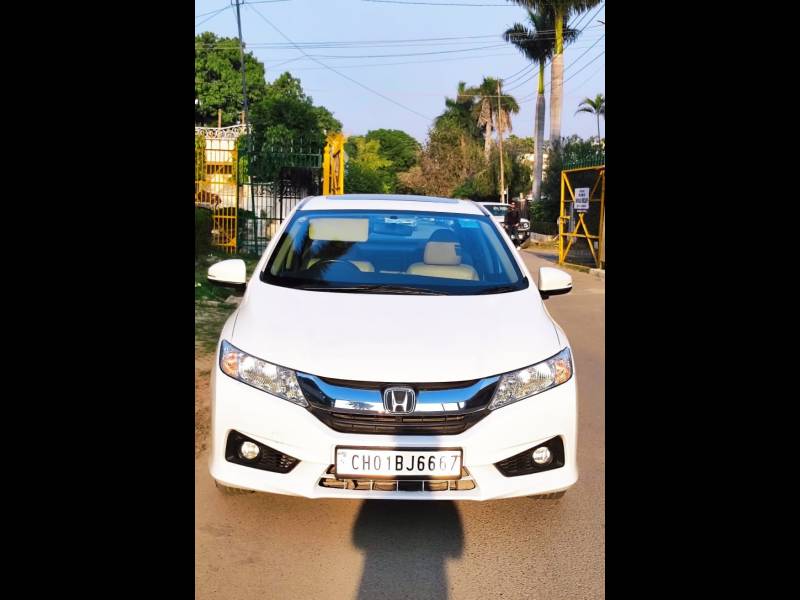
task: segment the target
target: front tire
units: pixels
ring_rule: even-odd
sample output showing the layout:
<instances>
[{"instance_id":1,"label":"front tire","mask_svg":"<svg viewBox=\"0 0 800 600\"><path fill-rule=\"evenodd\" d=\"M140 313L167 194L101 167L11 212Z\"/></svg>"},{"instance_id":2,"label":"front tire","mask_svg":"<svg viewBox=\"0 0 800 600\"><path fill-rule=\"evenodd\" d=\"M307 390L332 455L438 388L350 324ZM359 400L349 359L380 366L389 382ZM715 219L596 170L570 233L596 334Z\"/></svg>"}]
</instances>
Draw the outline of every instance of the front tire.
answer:
<instances>
[{"instance_id":1,"label":"front tire","mask_svg":"<svg viewBox=\"0 0 800 600\"><path fill-rule=\"evenodd\" d=\"M241 488L230 487L223 484L215 480L215 484L218 490L222 493L226 495L242 495L251 494L255 491Z\"/></svg>"}]
</instances>

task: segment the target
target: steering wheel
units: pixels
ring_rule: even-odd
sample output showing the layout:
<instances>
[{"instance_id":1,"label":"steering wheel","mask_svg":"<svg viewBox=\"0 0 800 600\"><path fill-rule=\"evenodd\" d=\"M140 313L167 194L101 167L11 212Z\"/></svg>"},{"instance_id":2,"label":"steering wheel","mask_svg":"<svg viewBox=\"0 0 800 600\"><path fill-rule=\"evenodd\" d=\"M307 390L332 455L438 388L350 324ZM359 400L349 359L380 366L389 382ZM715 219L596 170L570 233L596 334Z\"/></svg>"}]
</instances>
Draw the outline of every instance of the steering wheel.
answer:
<instances>
[{"instance_id":1,"label":"steering wheel","mask_svg":"<svg viewBox=\"0 0 800 600\"><path fill-rule=\"evenodd\" d=\"M345 265L349 270L360 274L361 270L355 265L349 261L345 260L335 259L321 259L313 265L312 269L322 268L323 265L328 264L336 264Z\"/></svg>"}]
</instances>

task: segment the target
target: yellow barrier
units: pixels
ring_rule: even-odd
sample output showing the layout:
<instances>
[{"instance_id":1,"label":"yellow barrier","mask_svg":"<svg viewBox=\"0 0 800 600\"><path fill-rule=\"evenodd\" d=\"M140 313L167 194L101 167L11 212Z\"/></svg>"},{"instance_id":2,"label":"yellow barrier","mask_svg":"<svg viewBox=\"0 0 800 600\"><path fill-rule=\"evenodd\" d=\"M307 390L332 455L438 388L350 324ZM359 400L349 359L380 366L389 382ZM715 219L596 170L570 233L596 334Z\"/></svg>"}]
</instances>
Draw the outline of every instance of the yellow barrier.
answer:
<instances>
[{"instance_id":1,"label":"yellow barrier","mask_svg":"<svg viewBox=\"0 0 800 600\"><path fill-rule=\"evenodd\" d=\"M596 268L604 268L605 264L605 165L598 166L568 169L561 172L561 192L560 211L558 223L559 231L559 264L577 264L566 261L576 240L585 238L590 251ZM566 214L568 205L575 202L575 192L569 178L569 174L596 171L596 178L589 194L589 203L599 203L599 219L596 233L591 233L585 219L585 211L577 211L578 218L571 231L565 231L564 226L573 218ZM595 249L595 240L598 244L598 250ZM571 210L574 218L575 209Z\"/></svg>"},{"instance_id":2,"label":"yellow barrier","mask_svg":"<svg viewBox=\"0 0 800 600\"><path fill-rule=\"evenodd\" d=\"M344 135L340 132L327 135L323 158L323 184L322 195L339 195L344 193Z\"/></svg>"}]
</instances>

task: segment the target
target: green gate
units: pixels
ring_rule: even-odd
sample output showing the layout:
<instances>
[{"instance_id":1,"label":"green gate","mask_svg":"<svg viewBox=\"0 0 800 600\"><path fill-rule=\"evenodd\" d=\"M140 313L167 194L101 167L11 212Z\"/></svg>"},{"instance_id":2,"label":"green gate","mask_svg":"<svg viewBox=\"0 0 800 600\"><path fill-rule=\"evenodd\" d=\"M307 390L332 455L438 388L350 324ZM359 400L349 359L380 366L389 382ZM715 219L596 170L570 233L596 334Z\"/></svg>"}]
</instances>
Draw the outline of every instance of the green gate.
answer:
<instances>
[{"instance_id":1,"label":"green gate","mask_svg":"<svg viewBox=\"0 0 800 600\"><path fill-rule=\"evenodd\" d=\"M321 178L323 155L323 147L320 143L299 138L272 137L262 143L259 151L251 153L244 151L250 142L245 136L239 139L240 157L239 165L241 186L238 231L238 249L240 253L261 255L284 220L304 197L319 194L321 189Z\"/></svg>"}]
</instances>

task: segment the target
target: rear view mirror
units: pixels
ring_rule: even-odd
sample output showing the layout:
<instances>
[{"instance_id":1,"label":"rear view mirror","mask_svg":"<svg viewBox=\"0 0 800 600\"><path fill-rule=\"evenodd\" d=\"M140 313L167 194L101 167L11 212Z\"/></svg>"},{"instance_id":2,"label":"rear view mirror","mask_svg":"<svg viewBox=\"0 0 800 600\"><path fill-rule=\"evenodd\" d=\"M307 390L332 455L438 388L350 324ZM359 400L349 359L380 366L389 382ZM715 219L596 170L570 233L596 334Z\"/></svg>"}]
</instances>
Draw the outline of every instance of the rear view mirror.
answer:
<instances>
[{"instance_id":1,"label":"rear view mirror","mask_svg":"<svg viewBox=\"0 0 800 600\"><path fill-rule=\"evenodd\" d=\"M552 295L556 295L565 294L571 291L572 287L572 279L569 274L561 270L549 267L541 267L539 270L539 290L543 299L545 299Z\"/></svg>"},{"instance_id":2,"label":"rear view mirror","mask_svg":"<svg viewBox=\"0 0 800 600\"><path fill-rule=\"evenodd\" d=\"M208 279L211 283L227 287L233 287L237 288L244 287L246 283L246 267L245 262L241 259L231 259L219 262L211 266L208 270Z\"/></svg>"}]
</instances>

